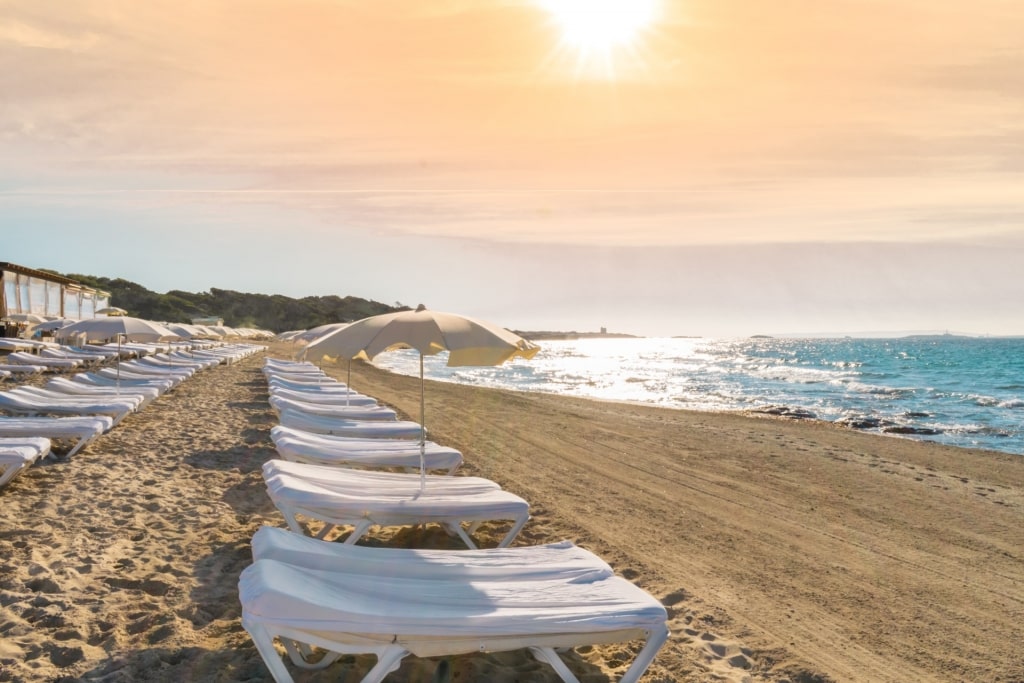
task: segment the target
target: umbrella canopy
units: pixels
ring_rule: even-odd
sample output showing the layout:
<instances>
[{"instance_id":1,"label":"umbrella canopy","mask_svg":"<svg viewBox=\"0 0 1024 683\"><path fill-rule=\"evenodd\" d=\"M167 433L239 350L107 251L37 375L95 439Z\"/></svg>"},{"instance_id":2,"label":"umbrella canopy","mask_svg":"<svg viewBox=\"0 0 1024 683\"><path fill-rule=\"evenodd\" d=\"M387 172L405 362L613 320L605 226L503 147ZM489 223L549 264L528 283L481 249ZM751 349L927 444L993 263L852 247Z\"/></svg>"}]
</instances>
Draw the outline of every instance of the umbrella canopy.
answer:
<instances>
[{"instance_id":1,"label":"umbrella canopy","mask_svg":"<svg viewBox=\"0 0 1024 683\"><path fill-rule=\"evenodd\" d=\"M128 311L122 308L116 307L106 307L97 310L95 313L110 316L127 316Z\"/></svg>"},{"instance_id":2,"label":"umbrella canopy","mask_svg":"<svg viewBox=\"0 0 1024 683\"><path fill-rule=\"evenodd\" d=\"M329 333L347 326L349 323L342 322L338 323L331 323L315 327L302 332L292 337L291 340L295 342L304 343L312 342Z\"/></svg>"},{"instance_id":3,"label":"umbrella canopy","mask_svg":"<svg viewBox=\"0 0 1024 683\"><path fill-rule=\"evenodd\" d=\"M49 320L35 326L35 331L50 331L57 330L78 321L71 319L59 319L57 320Z\"/></svg>"},{"instance_id":4,"label":"umbrella canopy","mask_svg":"<svg viewBox=\"0 0 1024 683\"><path fill-rule=\"evenodd\" d=\"M448 366L485 366L498 365L516 356L532 358L540 348L508 330L492 324L456 314L431 311L421 305L414 311L405 311L366 318L329 333L309 344L300 356L308 360L317 360L325 356L348 359L360 357L370 359L384 351L399 348L413 348L423 356L449 351Z\"/></svg>"},{"instance_id":5,"label":"umbrella canopy","mask_svg":"<svg viewBox=\"0 0 1024 683\"><path fill-rule=\"evenodd\" d=\"M448 366L487 366L498 365L514 357L532 358L539 350L538 346L508 330L492 324L456 314L428 310L421 304L416 310L378 315L360 320L328 333L309 344L298 356L303 359L315 361L327 356L350 361L356 358L371 359L383 351L399 348L411 348L419 351L421 388L420 396L421 452L424 447L426 434L423 365L423 356L449 351ZM421 486L426 472L421 457Z\"/></svg>"},{"instance_id":6,"label":"umbrella canopy","mask_svg":"<svg viewBox=\"0 0 1024 683\"><path fill-rule=\"evenodd\" d=\"M128 316L112 316L114 317L97 318L82 320L61 328L56 333L57 340L73 338L82 334L88 341L110 341L124 339L129 341L146 343L180 338L178 334L159 323Z\"/></svg>"},{"instance_id":7,"label":"umbrella canopy","mask_svg":"<svg viewBox=\"0 0 1024 683\"><path fill-rule=\"evenodd\" d=\"M29 313L13 313L4 316L3 320L14 322L20 322L36 324L39 323L44 323L48 321L48 319L40 315Z\"/></svg>"}]
</instances>

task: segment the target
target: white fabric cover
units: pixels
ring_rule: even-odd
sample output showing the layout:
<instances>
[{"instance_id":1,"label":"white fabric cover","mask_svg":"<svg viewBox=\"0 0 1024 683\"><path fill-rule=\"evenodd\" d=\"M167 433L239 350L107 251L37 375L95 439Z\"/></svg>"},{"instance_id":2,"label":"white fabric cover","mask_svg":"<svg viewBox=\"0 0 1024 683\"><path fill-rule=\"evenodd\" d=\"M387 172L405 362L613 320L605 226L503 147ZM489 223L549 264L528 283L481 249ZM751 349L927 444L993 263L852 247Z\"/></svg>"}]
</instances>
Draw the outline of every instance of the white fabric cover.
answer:
<instances>
[{"instance_id":1,"label":"white fabric cover","mask_svg":"<svg viewBox=\"0 0 1024 683\"><path fill-rule=\"evenodd\" d=\"M345 406L374 406L378 405L377 399L355 392L346 391L340 392L332 392L312 390L308 391L291 389L277 386L271 382L269 386L269 394L280 398L322 405Z\"/></svg>"},{"instance_id":2,"label":"white fabric cover","mask_svg":"<svg viewBox=\"0 0 1024 683\"><path fill-rule=\"evenodd\" d=\"M493 520L513 520L513 527L498 545L508 546L529 518L529 504L520 497L502 490L492 481L476 477L426 476L422 491L420 475L358 470L295 463L273 459L264 464L263 473L269 494L292 530L302 534L303 529L296 519L298 514L327 522L324 535L335 525L354 526L354 531L345 542L354 544L372 525L392 526L440 523L459 535L468 546L476 547L461 525L465 522L476 523Z\"/></svg>"},{"instance_id":3,"label":"white fabric cover","mask_svg":"<svg viewBox=\"0 0 1024 683\"><path fill-rule=\"evenodd\" d=\"M74 440L72 448L64 457L70 457L94 439L110 429L115 424L111 417L103 415L94 416L66 417L22 417L0 416L0 437L28 437L39 436L58 441Z\"/></svg>"},{"instance_id":4,"label":"white fabric cover","mask_svg":"<svg viewBox=\"0 0 1024 683\"><path fill-rule=\"evenodd\" d=\"M107 415L113 418L113 425L118 423L135 409L139 399L80 399L65 395L59 398L46 398L30 395L15 389L5 392L0 392L0 411L18 415L43 415L47 414L68 415Z\"/></svg>"},{"instance_id":5,"label":"white fabric cover","mask_svg":"<svg viewBox=\"0 0 1024 683\"><path fill-rule=\"evenodd\" d=\"M567 541L543 545L473 550L445 550L367 547L329 542L273 527L263 526L254 534L251 546L254 560L274 559L296 566L329 571L342 571L374 576L417 578L446 578L450 580L482 578L514 578L518 580L563 578L594 578L610 576L614 573L610 566L594 554Z\"/></svg>"},{"instance_id":6,"label":"white fabric cover","mask_svg":"<svg viewBox=\"0 0 1024 683\"><path fill-rule=\"evenodd\" d=\"M49 454L51 446L50 439L38 437L2 437L0 441L0 488L5 485L24 470L39 459Z\"/></svg>"},{"instance_id":7,"label":"white fabric cover","mask_svg":"<svg viewBox=\"0 0 1024 683\"><path fill-rule=\"evenodd\" d=\"M329 434L365 438L421 439L421 427L418 423L409 421L354 420L313 414L291 409L283 409L279 415L279 422L283 425L321 434Z\"/></svg>"},{"instance_id":8,"label":"white fabric cover","mask_svg":"<svg viewBox=\"0 0 1024 683\"><path fill-rule=\"evenodd\" d=\"M269 398L270 405L278 412L290 409L323 416L352 420L379 420L396 421L397 413L389 408L377 405L349 405L333 405L295 400L278 396L271 394Z\"/></svg>"},{"instance_id":9,"label":"white fabric cover","mask_svg":"<svg viewBox=\"0 0 1024 683\"><path fill-rule=\"evenodd\" d=\"M362 438L318 434L285 426L279 425L271 429L271 437L280 456L286 460L313 464L376 467L402 467L420 469L421 449L419 443L408 439ZM427 470L442 469L451 474L461 465L463 458L459 451L429 441L424 444L423 455Z\"/></svg>"}]
</instances>

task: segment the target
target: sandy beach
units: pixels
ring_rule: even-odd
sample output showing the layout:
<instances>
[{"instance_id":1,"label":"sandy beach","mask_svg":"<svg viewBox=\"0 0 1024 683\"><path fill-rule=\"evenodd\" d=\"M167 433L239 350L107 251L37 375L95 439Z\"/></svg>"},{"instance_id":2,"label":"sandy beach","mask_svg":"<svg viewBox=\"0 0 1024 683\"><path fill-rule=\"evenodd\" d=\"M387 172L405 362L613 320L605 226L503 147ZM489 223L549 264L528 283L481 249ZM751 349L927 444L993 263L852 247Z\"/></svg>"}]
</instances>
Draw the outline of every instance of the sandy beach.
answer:
<instances>
[{"instance_id":1,"label":"sandy beach","mask_svg":"<svg viewBox=\"0 0 1024 683\"><path fill-rule=\"evenodd\" d=\"M817 422L690 412L428 382L426 420L431 440L460 449L467 460L460 473L488 477L530 502L532 518L516 542L523 545L569 538L599 555L668 606L672 636L644 678L645 683L691 682L1024 681L1024 458L860 433ZM248 542L259 525L284 525L265 493L259 466L275 454L268 433L274 423L258 356L198 374L73 457L39 463L0 492L0 681L272 681L238 617L237 576L251 561ZM462 683L558 681L553 671L523 651L452 658L452 680ZM418 420L420 380L354 364L353 387ZM568 657L582 683L612 682L634 656L631 646L581 648ZM355 680L370 667L371 658L345 658L321 672L294 674L299 682ZM372 532L367 543L459 546L442 532ZM410 658L387 681L430 681L439 661ZM504 529L485 527L478 540L486 546ZM288 358L294 347L276 343L269 354ZM327 366L331 373L344 379L344 367Z\"/></svg>"}]
</instances>

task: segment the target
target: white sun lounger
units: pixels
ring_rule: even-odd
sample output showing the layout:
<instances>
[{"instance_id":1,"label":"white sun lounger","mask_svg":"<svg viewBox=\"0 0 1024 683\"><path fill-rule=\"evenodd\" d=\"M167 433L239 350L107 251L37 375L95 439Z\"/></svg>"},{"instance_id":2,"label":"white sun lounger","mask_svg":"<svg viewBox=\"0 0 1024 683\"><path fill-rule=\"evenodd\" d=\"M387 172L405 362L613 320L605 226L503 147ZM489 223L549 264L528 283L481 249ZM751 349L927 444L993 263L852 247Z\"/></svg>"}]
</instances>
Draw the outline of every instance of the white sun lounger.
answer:
<instances>
[{"instance_id":1,"label":"white sun lounger","mask_svg":"<svg viewBox=\"0 0 1024 683\"><path fill-rule=\"evenodd\" d=\"M46 360L56 359L61 360L77 360L86 365L97 364L104 362L105 358L96 354L78 353L70 351L66 349L58 349L44 348L39 350L39 358Z\"/></svg>"},{"instance_id":2,"label":"white sun lounger","mask_svg":"<svg viewBox=\"0 0 1024 683\"><path fill-rule=\"evenodd\" d=\"M458 536L471 548L477 547L470 536L484 521L511 520L514 524L497 546L504 547L510 544L529 518L529 506L525 500L502 489L492 481L483 478L428 475L422 491L420 475L329 467L271 459L263 465L263 474L270 497L294 532L304 533L296 515L327 522L317 537L324 538L337 526L350 526L354 529L345 542L355 544L372 526L408 526L436 522ZM469 523L468 531L462 524Z\"/></svg>"},{"instance_id":3,"label":"white sun lounger","mask_svg":"<svg viewBox=\"0 0 1024 683\"><path fill-rule=\"evenodd\" d=\"M138 397L142 399L137 408L141 409L146 406L162 393L159 388L148 386L132 386L125 384L118 386L100 386L93 384L89 384L62 377L50 379L42 388L76 397L105 398Z\"/></svg>"},{"instance_id":4,"label":"white sun lounger","mask_svg":"<svg viewBox=\"0 0 1024 683\"><path fill-rule=\"evenodd\" d=\"M43 372L48 369L40 365L14 364L0 364L0 369L10 374L22 375L37 374L43 373ZM0 360L4 357L0 356Z\"/></svg>"},{"instance_id":5,"label":"white sun lounger","mask_svg":"<svg viewBox=\"0 0 1024 683\"><path fill-rule=\"evenodd\" d=\"M274 375L267 379L269 386L297 391L333 393L357 393L349 388L346 383L334 380L329 378L325 381L307 381L290 379Z\"/></svg>"},{"instance_id":6,"label":"white sun lounger","mask_svg":"<svg viewBox=\"0 0 1024 683\"><path fill-rule=\"evenodd\" d=\"M96 373L80 373L73 375L70 379L83 385L99 387L151 387L157 389L161 394L173 389L176 385L174 380L170 378L152 377L139 378L123 376L119 378L112 378Z\"/></svg>"},{"instance_id":7,"label":"white sun lounger","mask_svg":"<svg viewBox=\"0 0 1024 683\"><path fill-rule=\"evenodd\" d=\"M374 420L397 421L397 413L392 409L378 405L336 405L294 400L271 394L268 399L271 406L277 413L287 409L298 410L304 412L328 417L352 420L370 421Z\"/></svg>"},{"instance_id":8,"label":"white sun lounger","mask_svg":"<svg viewBox=\"0 0 1024 683\"><path fill-rule=\"evenodd\" d=\"M550 664L565 683L579 683L555 649L644 640L644 646L619 681L635 683L649 666L668 636L667 611L654 597L621 577L601 575L585 578L522 579L477 577L469 581L456 571L450 578L428 574L424 577L392 577L387 574L364 574L353 571L326 571L301 567L271 559L260 559L242 572L239 585L243 624L277 683L289 683L293 680L272 642L278 637L301 668L323 668L342 654L374 654L378 663L362 678L362 683L380 683L407 656L434 657L528 648L537 659ZM314 647L327 651L323 661L310 664L305 658Z\"/></svg>"},{"instance_id":9,"label":"white sun lounger","mask_svg":"<svg viewBox=\"0 0 1024 683\"><path fill-rule=\"evenodd\" d=\"M15 477L38 460L50 453L51 444L49 439L40 437L1 437L0 442L0 489Z\"/></svg>"},{"instance_id":10,"label":"white sun lounger","mask_svg":"<svg viewBox=\"0 0 1024 683\"><path fill-rule=\"evenodd\" d=\"M71 394L51 388L23 385L10 389L7 393L22 397L43 400L93 401L100 400L104 401L108 399L107 395L85 396ZM117 400L132 404L134 410L139 409L146 398L142 396L127 393Z\"/></svg>"},{"instance_id":11,"label":"white sun lounger","mask_svg":"<svg viewBox=\"0 0 1024 683\"><path fill-rule=\"evenodd\" d=\"M71 448L63 457L71 457L93 440L113 427L114 421L110 416L102 415L63 417L42 416L30 417L5 416L0 416L0 437L26 437L37 436L49 438L53 442L71 442Z\"/></svg>"},{"instance_id":12,"label":"white sun lounger","mask_svg":"<svg viewBox=\"0 0 1024 683\"><path fill-rule=\"evenodd\" d=\"M375 398L354 392L335 392L311 390L298 390L276 386L272 382L269 386L269 395L290 400L298 401L320 405L345 406L377 406L378 402Z\"/></svg>"},{"instance_id":13,"label":"white sun lounger","mask_svg":"<svg viewBox=\"0 0 1024 683\"><path fill-rule=\"evenodd\" d=\"M421 466L421 448L419 442L410 439L358 438L318 434L277 424L271 431L271 437L281 458L295 462L324 465L379 468L386 467L405 468L419 470ZM423 445L423 464L427 470L446 470L446 474L452 474L463 462L463 455L457 450L428 441Z\"/></svg>"},{"instance_id":14,"label":"white sun lounger","mask_svg":"<svg viewBox=\"0 0 1024 683\"><path fill-rule=\"evenodd\" d=\"M363 438L421 439L421 427L417 422L392 420L388 421L380 420L364 421L325 416L286 408L279 412L279 422L283 425L315 433Z\"/></svg>"},{"instance_id":15,"label":"white sun lounger","mask_svg":"<svg viewBox=\"0 0 1024 683\"><path fill-rule=\"evenodd\" d=\"M94 370L93 374L116 381L120 378L121 380L130 379L139 380L162 381L172 382L172 386L176 386L188 378L186 375L180 375L163 373L141 372L134 371L130 368L127 368L123 366L119 369L112 367L107 367Z\"/></svg>"},{"instance_id":16,"label":"white sun lounger","mask_svg":"<svg viewBox=\"0 0 1024 683\"><path fill-rule=\"evenodd\" d=\"M471 580L478 578L549 579L554 578L592 578L614 575L612 568L596 555L568 541L539 545L500 548L448 550L444 549L417 549L361 546L321 540L276 527L261 526L253 536L251 546L254 560L271 559L306 568L330 571L346 571L368 575L386 575L397 578L441 578Z\"/></svg>"},{"instance_id":17,"label":"white sun lounger","mask_svg":"<svg viewBox=\"0 0 1024 683\"><path fill-rule=\"evenodd\" d=\"M67 395L57 398L52 397L44 398L21 392L23 388L18 388L0 393L0 411L15 415L33 416L38 415L107 415L113 419L114 426L136 409L139 399L128 397L120 399L79 399Z\"/></svg>"},{"instance_id":18,"label":"white sun lounger","mask_svg":"<svg viewBox=\"0 0 1024 683\"><path fill-rule=\"evenodd\" d=\"M50 371L57 371L74 369L84 365L83 361L71 359L45 358L30 353L20 352L9 353L4 359L10 364L41 366Z\"/></svg>"}]
</instances>

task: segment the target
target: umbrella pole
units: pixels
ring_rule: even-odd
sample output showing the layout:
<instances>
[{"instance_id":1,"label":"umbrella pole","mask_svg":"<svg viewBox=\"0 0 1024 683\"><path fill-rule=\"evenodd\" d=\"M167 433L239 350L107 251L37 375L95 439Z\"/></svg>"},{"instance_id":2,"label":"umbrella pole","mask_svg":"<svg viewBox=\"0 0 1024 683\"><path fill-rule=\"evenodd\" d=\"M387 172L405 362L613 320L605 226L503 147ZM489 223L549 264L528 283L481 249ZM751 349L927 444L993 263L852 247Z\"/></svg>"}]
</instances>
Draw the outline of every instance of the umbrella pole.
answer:
<instances>
[{"instance_id":1,"label":"umbrella pole","mask_svg":"<svg viewBox=\"0 0 1024 683\"><path fill-rule=\"evenodd\" d=\"M421 426L420 456L421 474L421 486L420 491L423 492L425 488L425 415L424 388L424 364L423 355L421 352L419 362L420 368L421 390L420 394L421 404L420 422Z\"/></svg>"},{"instance_id":2,"label":"umbrella pole","mask_svg":"<svg viewBox=\"0 0 1024 683\"><path fill-rule=\"evenodd\" d=\"M350 402L351 392L351 358L349 358L347 362L347 371L346 394L346 406L348 406Z\"/></svg>"}]
</instances>

